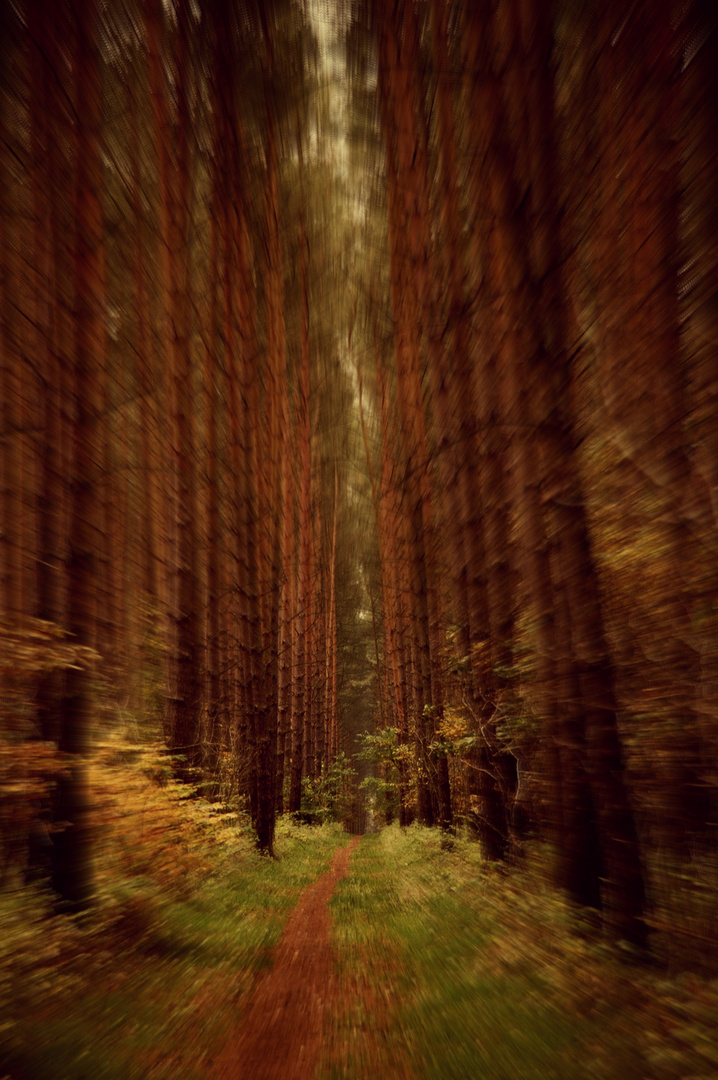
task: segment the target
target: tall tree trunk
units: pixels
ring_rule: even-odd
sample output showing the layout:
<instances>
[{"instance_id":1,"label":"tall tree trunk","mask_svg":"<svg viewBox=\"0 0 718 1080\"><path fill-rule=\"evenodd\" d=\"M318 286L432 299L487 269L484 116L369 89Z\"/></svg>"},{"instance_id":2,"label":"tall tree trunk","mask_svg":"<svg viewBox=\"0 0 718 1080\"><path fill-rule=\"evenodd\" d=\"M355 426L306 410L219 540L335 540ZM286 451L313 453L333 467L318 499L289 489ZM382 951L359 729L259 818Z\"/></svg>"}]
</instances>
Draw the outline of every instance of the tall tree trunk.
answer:
<instances>
[{"instance_id":1,"label":"tall tree trunk","mask_svg":"<svg viewBox=\"0 0 718 1080\"><path fill-rule=\"evenodd\" d=\"M303 220L300 215L299 247L300 251L301 304L301 347L299 393L298 439L300 477L299 484L299 552L296 633L296 673L294 679L294 698L292 741L292 770L290 796L290 810L296 812L300 809L302 776L307 774L307 754L311 722L311 707L310 688L307 683L307 631L309 627L309 600L311 588L311 470L310 358L307 251Z\"/></svg>"},{"instance_id":2,"label":"tall tree trunk","mask_svg":"<svg viewBox=\"0 0 718 1080\"><path fill-rule=\"evenodd\" d=\"M399 179L413 197L415 185L410 182L416 166L406 164L415 161L415 136L414 103L406 72L397 51L402 29L391 23L382 4L376 4L379 59L379 91L385 147L389 228L391 293L395 327L395 362L397 377L397 394L407 470L405 498L407 506L410 561L412 682L412 703L418 776L417 791L419 820L426 825L434 824L438 804L429 747L432 741L434 713L427 572L425 524L431 513L426 436L420 395L419 340L420 317L414 278L414 264L407 237L420 233L420 223L407 217L406 206L402 204ZM394 145L395 116L400 118Z\"/></svg>"},{"instance_id":3,"label":"tall tree trunk","mask_svg":"<svg viewBox=\"0 0 718 1080\"><path fill-rule=\"evenodd\" d=\"M32 243L36 271L34 324L36 335L33 350L45 381L39 450L39 469L36 518L37 528L36 615L40 620L62 624L61 591L62 523L61 510L67 496L58 449L61 445L60 397L63 388L59 352L58 276L61 263L58 181L58 96L52 92L50 66L58 63L56 51L56 31L62 32L39 4L32 4L28 10L29 28L36 44L32 51L32 137L31 148L33 231ZM42 738L56 742L59 737L58 701L61 673L44 671L38 679L36 697L38 729ZM21 591L20 549L9 552L8 568L16 587ZM13 382L18 376L13 371L4 399L18 418L20 405ZM7 460L10 474L17 483L17 438L13 438ZM19 506L3 531L11 538L19 526ZM23 614L16 601L6 613L14 622ZM2 243L2 251L12 251L12 245Z\"/></svg>"},{"instance_id":4,"label":"tall tree trunk","mask_svg":"<svg viewBox=\"0 0 718 1080\"><path fill-rule=\"evenodd\" d=\"M177 488L176 520L177 532L176 640L174 693L170 700L171 747L185 762L178 767L178 775L189 780L201 762L200 722L203 693L200 659L201 647L199 612L197 521L197 498L193 371L190 337L191 286L189 270L189 228L191 213L192 183L189 147L189 112L187 56L189 36L187 5L181 0L178 14L177 90L178 99L176 197L172 210L170 296L172 365L174 377L174 427Z\"/></svg>"},{"instance_id":5,"label":"tall tree trunk","mask_svg":"<svg viewBox=\"0 0 718 1080\"><path fill-rule=\"evenodd\" d=\"M418 26L413 5L408 5L380 27L380 93L387 144L387 172L390 224L390 256L396 264L395 283L401 283L399 295L392 284L392 301L400 333L396 352L398 397L405 424L410 462L412 561L412 576L417 634L414 645L421 672L422 717L424 757L431 790L432 812L445 828L450 826L452 818L448 763L442 745L443 690L442 655L443 616L441 610L437 562L438 549L433 478L429 460L427 424L422 399L422 344L428 355L429 380L437 393L437 407L444 406L443 351L437 327L436 276L432 249L428 191L428 144ZM395 164L401 183L392 180L391 113L400 120L396 129Z\"/></svg>"},{"instance_id":6,"label":"tall tree trunk","mask_svg":"<svg viewBox=\"0 0 718 1080\"><path fill-rule=\"evenodd\" d=\"M276 789L275 795L277 812L282 814L284 806L284 777L286 744L291 738L291 727L290 723L293 673L293 644L295 553L295 503L292 470L292 459L290 453L285 453L283 464L283 518L282 541L282 585L279 644L279 675L278 698ZM291 427L288 408L282 420L287 431ZM292 443L291 437L287 440Z\"/></svg>"},{"instance_id":7,"label":"tall tree trunk","mask_svg":"<svg viewBox=\"0 0 718 1080\"><path fill-rule=\"evenodd\" d=\"M409 801L407 762L401 748L409 746L409 733L407 699L407 677L405 659L405 591L402 570L405 564L398 514L397 498L392 473L392 448L390 444L389 406L386 383L381 364L377 330L374 322L374 343L377 367L377 386L380 408L381 436L381 461L378 500L379 515L378 529L382 582L384 651L388 659L392 692L393 714L397 731L399 788L399 819L402 826L411 824L412 812Z\"/></svg>"},{"instance_id":8,"label":"tall tree trunk","mask_svg":"<svg viewBox=\"0 0 718 1080\"><path fill-rule=\"evenodd\" d=\"M286 392L286 331L284 317L283 263L280 226L278 146L271 81L274 75L274 38L273 13L262 10L261 17L267 67L264 91L265 107L265 149L266 171L265 208L267 267L265 291L267 327L265 380L265 420L261 499L260 585L264 664L262 708L255 707L251 720L254 754L252 766L256 777L250 788L250 800L254 799L252 815L260 849L272 852L275 823L275 796L274 787L276 771L279 609L281 590L281 524L283 432L282 428L283 396Z\"/></svg>"},{"instance_id":9,"label":"tall tree trunk","mask_svg":"<svg viewBox=\"0 0 718 1080\"><path fill-rule=\"evenodd\" d=\"M31 235L26 235L22 185L12 176L13 129L18 123L11 95L4 91L0 109L0 249L0 339L2 446L0 457L0 474L2 478L2 520L0 524L0 605L5 618L17 628L34 608L25 552L32 557L36 549L29 542L28 503L33 493L30 472L30 457L25 430L34 426L29 420L29 402L33 396L28 364L24 362L22 342L24 334L16 292L22 279L22 250L44 240L38 233L37 221ZM44 215L43 189L47 179L42 166L41 148L37 144L40 121L38 117L31 128L32 211ZM45 115L45 68L38 45L34 50L29 73L32 105ZM36 5L29 6L28 19L33 29L43 20ZM37 252L37 271L49 270L41 251ZM38 541L43 544L46 533L40 520ZM44 355L44 341L39 340L42 350L39 359L52 360ZM36 280L37 290L44 287Z\"/></svg>"},{"instance_id":10,"label":"tall tree trunk","mask_svg":"<svg viewBox=\"0 0 718 1080\"><path fill-rule=\"evenodd\" d=\"M172 276L176 188L172 131L169 113L164 54L166 38L161 0L147 0L144 8L150 90L153 112L154 138L157 155L157 174L159 214L157 244L159 310L156 361L162 384L159 398L162 404L157 416L164 419L159 440L159 462L164 481L160 488L161 506L158 518L160 529L159 543L161 576L160 587L162 623L166 637L167 659L164 724L166 741L171 747L174 741L176 682L179 665L175 614L177 574L173 572L176 560L177 520L177 480L176 457L173 451L176 436L174 428L176 416L174 371L176 358L173 346Z\"/></svg>"},{"instance_id":11,"label":"tall tree trunk","mask_svg":"<svg viewBox=\"0 0 718 1080\"><path fill-rule=\"evenodd\" d=\"M101 228L100 89L96 6L94 0L77 0L76 40L74 44L75 152L74 202L75 220L74 401L74 455L72 475L68 569L68 628L77 646L90 646L94 636L99 522L97 499L97 475L99 460L97 381L97 355L102 346L104 298L101 294ZM59 777L55 805L56 820L66 823L54 836L52 885L70 911L87 908L93 893L86 759L89 749L92 708L90 661L70 667L66 675L65 692L60 705L60 750L67 754L71 766Z\"/></svg>"},{"instance_id":12,"label":"tall tree trunk","mask_svg":"<svg viewBox=\"0 0 718 1080\"><path fill-rule=\"evenodd\" d=\"M500 752L495 726L498 687L496 671L502 661L507 668L506 645L499 651L496 618L489 605L488 553L486 547L487 515L485 510L489 491L484 468L486 429L479 434L475 400L484 398L488 389L482 385L474 392L470 351L466 261L459 229L460 222L452 93L448 47L448 24L445 0L433 0L431 21L433 54L438 75L437 92L440 114L438 129L441 172L441 217L448 291L446 324L450 330L451 376L444 374L445 363L437 353L433 367L436 371L433 397L437 405L437 422L443 437L442 457L450 453L452 441L463 450L450 484L451 496L447 518L454 541L453 555L458 588L464 590L459 610L467 619L465 647L471 660L470 677L474 722L481 741L469 760L469 782L479 799L477 830L488 858L496 860L506 856L508 836L508 798L515 791L516 779L511 756ZM469 55L469 66L476 66L475 56Z\"/></svg>"},{"instance_id":13,"label":"tall tree trunk","mask_svg":"<svg viewBox=\"0 0 718 1080\"><path fill-rule=\"evenodd\" d=\"M139 110L134 80L130 80L128 90L131 119L130 149L132 177L132 205L134 220L134 272L137 338L137 382L139 393L140 457L142 468L141 521L140 555L142 572L142 588L144 603L150 608L145 614L145 622L155 617L159 594L157 566L156 516L158 502L156 488L157 456L153 441L157 439L157 400L153 402L151 353L145 244L144 240L145 222L142 193L143 184ZM148 624L144 630L145 637L149 631Z\"/></svg>"},{"instance_id":14,"label":"tall tree trunk","mask_svg":"<svg viewBox=\"0 0 718 1080\"><path fill-rule=\"evenodd\" d=\"M221 596L227 579L221 560L219 426L221 374L217 361L218 341L217 319L220 252L219 225L221 211L220 194L224 189L218 172L222 166L220 144L224 133L218 120L214 136L214 166L212 180L211 228L209 261L209 323L204 361L204 381L207 435L207 510L206 544L207 556L206 620L206 690L205 723L202 741L205 768L209 775L217 774L222 740L222 699L220 645ZM231 200L225 194L224 205L228 208L222 256L225 342L225 369L229 371L231 323L232 314L229 300L233 285L233 237Z\"/></svg>"},{"instance_id":15,"label":"tall tree trunk","mask_svg":"<svg viewBox=\"0 0 718 1080\"><path fill-rule=\"evenodd\" d=\"M338 724L337 707L337 629L336 584L337 534L339 498L339 483L337 467L335 463L334 474L334 493L332 535L329 574L329 582L327 616L326 684L327 746L327 762L330 766L338 755L338 745L337 732Z\"/></svg>"}]
</instances>

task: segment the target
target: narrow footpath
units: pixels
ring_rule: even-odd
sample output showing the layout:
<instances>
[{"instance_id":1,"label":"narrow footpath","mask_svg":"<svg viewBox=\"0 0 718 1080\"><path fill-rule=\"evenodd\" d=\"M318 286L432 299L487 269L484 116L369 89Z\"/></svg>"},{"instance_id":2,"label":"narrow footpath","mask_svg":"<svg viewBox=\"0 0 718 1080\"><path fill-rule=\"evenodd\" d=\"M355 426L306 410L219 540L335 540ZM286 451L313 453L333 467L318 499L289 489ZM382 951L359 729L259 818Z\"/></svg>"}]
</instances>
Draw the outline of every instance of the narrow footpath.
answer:
<instances>
[{"instance_id":1,"label":"narrow footpath","mask_svg":"<svg viewBox=\"0 0 718 1080\"><path fill-rule=\"evenodd\" d=\"M346 875L350 859L360 840L357 836L334 854L328 871L304 890L296 907L291 914L275 952L273 965L259 984L245 1010L239 1027L215 1059L212 1080L310 1080L321 1054L325 1021L332 1006L335 984L328 904L337 882Z\"/></svg>"}]
</instances>

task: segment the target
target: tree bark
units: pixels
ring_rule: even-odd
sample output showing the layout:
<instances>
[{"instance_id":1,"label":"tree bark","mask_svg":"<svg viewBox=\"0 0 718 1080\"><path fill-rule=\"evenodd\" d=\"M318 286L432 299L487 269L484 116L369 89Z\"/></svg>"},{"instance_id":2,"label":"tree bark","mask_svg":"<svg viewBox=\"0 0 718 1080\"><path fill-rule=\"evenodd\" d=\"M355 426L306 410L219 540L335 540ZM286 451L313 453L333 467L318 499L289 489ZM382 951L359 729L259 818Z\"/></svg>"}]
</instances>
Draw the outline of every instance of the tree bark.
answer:
<instances>
[{"instance_id":1,"label":"tree bark","mask_svg":"<svg viewBox=\"0 0 718 1080\"><path fill-rule=\"evenodd\" d=\"M87 647L93 642L96 613L99 510L97 497L99 456L98 421L98 359L102 346L104 297L101 292L101 256L102 237L100 133L100 88L96 6L94 0L76 0L76 38L74 43L75 155L74 210L75 214L74 279L75 288L73 389L75 405L73 430L74 440L68 564L68 629L75 644ZM90 730L92 715L91 671L89 661L69 668L60 705L60 750L67 754L71 765L58 781L55 804L55 818L66 826L54 836L52 885L69 911L79 911L90 905L93 889L86 758L90 748Z\"/></svg>"}]
</instances>

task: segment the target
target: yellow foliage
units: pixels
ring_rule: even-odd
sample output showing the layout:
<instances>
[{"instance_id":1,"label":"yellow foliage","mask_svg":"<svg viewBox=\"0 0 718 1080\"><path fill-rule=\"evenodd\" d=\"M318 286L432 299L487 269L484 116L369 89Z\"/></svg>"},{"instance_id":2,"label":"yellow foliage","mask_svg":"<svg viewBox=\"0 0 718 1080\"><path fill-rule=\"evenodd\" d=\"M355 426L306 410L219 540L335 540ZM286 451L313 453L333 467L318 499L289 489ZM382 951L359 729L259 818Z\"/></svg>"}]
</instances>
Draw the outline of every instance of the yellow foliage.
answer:
<instances>
[{"instance_id":1,"label":"yellow foliage","mask_svg":"<svg viewBox=\"0 0 718 1080\"><path fill-rule=\"evenodd\" d=\"M38 619L27 619L21 627L12 626L6 622L0 622L0 674L5 679L33 675L48 671L89 666L99 655L91 648L74 644L68 638L68 633L56 624Z\"/></svg>"},{"instance_id":2,"label":"yellow foliage","mask_svg":"<svg viewBox=\"0 0 718 1080\"><path fill-rule=\"evenodd\" d=\"M451 706L446 706L439 727L439 733L440 737L447 740L451 740L463 738L469 733L468 726L467 717L457 709Z\"/></svg>"}]
</instances>

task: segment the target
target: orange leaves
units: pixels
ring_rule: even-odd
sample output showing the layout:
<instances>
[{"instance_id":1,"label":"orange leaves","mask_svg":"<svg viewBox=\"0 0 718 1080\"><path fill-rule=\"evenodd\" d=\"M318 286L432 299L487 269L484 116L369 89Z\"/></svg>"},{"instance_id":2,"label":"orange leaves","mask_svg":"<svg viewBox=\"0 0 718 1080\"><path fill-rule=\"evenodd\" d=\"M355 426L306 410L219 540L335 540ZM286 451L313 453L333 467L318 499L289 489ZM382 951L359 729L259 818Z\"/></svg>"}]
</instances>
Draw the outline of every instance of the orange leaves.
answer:
<instances>
[{"instance_id":1,"label":"orange leaves","mask_svg":"<svg viewBox=\"0 0 718 1080\"><path fill-rule=\"evenodd\" d=\"M55 624L37 619L26 619L20 628L0 621L0 673L6 678L10 676L35 675L42 671L71 668L86 667L97 659L97 653L91 648L73 644L68 634Z\"/></svg>"}]
</instances>

